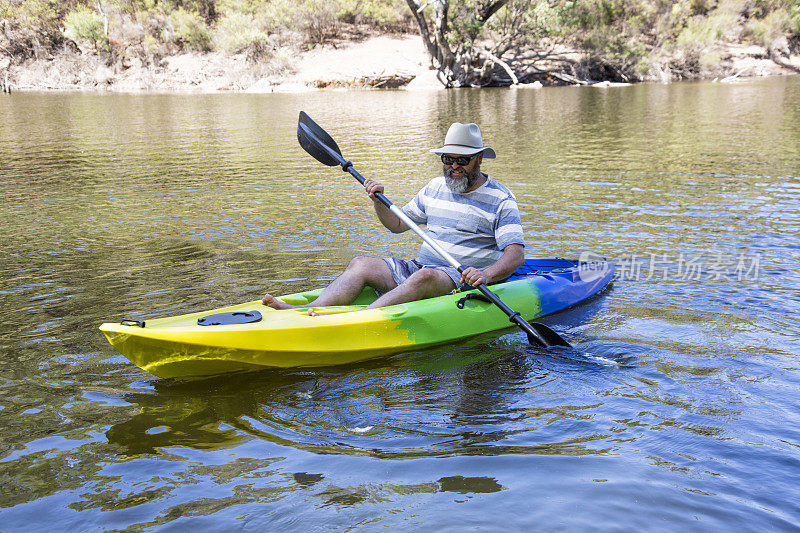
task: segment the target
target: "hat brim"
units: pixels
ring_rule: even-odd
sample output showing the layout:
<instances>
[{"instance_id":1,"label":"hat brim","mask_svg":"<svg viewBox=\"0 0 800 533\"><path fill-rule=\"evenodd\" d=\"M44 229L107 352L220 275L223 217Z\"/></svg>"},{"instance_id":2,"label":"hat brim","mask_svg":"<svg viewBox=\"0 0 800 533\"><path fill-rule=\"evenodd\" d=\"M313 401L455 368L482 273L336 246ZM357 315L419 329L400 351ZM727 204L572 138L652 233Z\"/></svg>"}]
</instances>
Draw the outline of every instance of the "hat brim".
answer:
<instances>
[{"instance_id":1,"label":"hat brim","mask_svg":"<svg viewBox=\"0 0 800 533\"><path fill-rule=\"evenodd\" d=\"M476 149L476 148L454 145L446 145L441 148L431 149L430 152L440 155L443 154L466 155L473 155L482 152L485 159L492 159L496 158L496 153L492 148L486 147Z\"/></svg>"}]
</instances>

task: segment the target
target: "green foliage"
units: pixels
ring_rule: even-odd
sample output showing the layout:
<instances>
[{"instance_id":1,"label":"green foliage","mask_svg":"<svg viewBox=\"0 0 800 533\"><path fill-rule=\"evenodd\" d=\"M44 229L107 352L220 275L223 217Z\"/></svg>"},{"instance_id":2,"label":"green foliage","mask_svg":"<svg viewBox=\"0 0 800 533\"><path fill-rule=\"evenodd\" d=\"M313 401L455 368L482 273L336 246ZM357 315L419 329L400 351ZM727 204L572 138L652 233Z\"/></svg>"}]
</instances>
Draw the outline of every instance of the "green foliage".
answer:
<instances>
[{"instance_id":1,"label":"green foliage","mask_svg":"<svg viewBox=\"0 0 800 533\"><path fill-rule=\"evenodd\" d=\"M226 15L219 21L214 38L215 47L220 51L230 54L246 53L249 58L256 60L267 56L271 50L269 32L258 22L254 16L243 13L231 13Z\"/></svg>"},{"instance_id":2,"label":"green foliage","mask_svg":"<svg viewBox=\"0 0 800 533\"><path fill-rule=\"evenodd\" d=\"M789 16L788 31L791 36L797 39L800 39L800 3L790 7Z\"/></svg>"},{"instance_id":3,"label":"green foliage","mask_svg":"<svg viewBox=\"0 0 800 533\"><path fill-rule=\"evenodd\" d=\"M543 36L558 35L562 34L565 28L565 13L569 12L573 6L573 2L565 2L562 11L545 0L541 0L536 2L525 18L526 27L537 36Z\"/></svg>"},{"instance_id":4,"label":"green foliage","mask_svg":"<svg viewBox=\"0 0 800 533\"><path fill-rule=\"evenodd\" d=\"M173 29L172 35L169 40L177 44L184 49L207 51L211 49L211 33L203 18L199 13L186 10L182 8L179 8L170 14L169 21Z\"/></svg>"},{"instance_id":5,"label":"green foliage","mask_svg":"<svg viewBox=\"0 0 800 533\"><path fill-rule=\"evenodd\" d=\"M303 40L310 43L322 42L332 35L340 18L348 16L342 9L342 0L270 0L266 2L255 0L244 0L236 5L232 4L233 0L225 0L219 5L223 17L217 29L218 33L221 31L226 34L225 41L237 40L230 33L234 26L242 27L245 31L244 40L260 40L255 33L262 32L269 34L285 32L295 32L302 36ZM241 16L248 17L248 24L257 28L259 32L247 31L241 23Z\"/></svg>"},{"instance_id":6,"label":"green foliage","mask_svg":"<svg viewBox=\"0 0 800 533\"><path fill-rule=\"evenodd\" d=\"M178 10L182 10L198 14L209 24L215 22L217 18L217 0L132 0L135 2L141 2L146 9L152 9L158 6L167 13L171 13ZM123 4L126 0L114 0Z\"/></svg>"},{"instance_id":7,"label":"green foliage","mask_svg":"<svg viewBox=\"0 0 800 533\"><path fill-rule=\"evenodd\" d=\"M574 25L574 4L571 0L554 3L547 0L516 0L510 2L496 13L486 24L482 35L496 41L506 40L513 47L519 47L527 45L535 45L538 40L545 38L551 38L564 37Z\"/></svg>"},{"instance_id":8,"label":"green foliage","mask_svg":"<svg viewBox=\"0 0 800 533\"><path fill-rule=\"evenodd\" d=\"M104 24L100 14L92 10L85 6L80 6L74 11L67 14L64 20L64 32L65 36L78 43L87 42L98 51L102 43L107 43L107 37L104 33Z\"/></svg>"},{"instance_id":9,"label":"green foliage","mask_svg":"<svg viewBox=\"0 0 800 533\"><path fill-rule=\"evenodd\" d=\"M217 10L221 17L225 17L234 13L241 13L253 16L263 8L273 3L271 0L217 0L216 5Z\"/></svg>"},{"instance_id":10,"label":"green foliage","mask_svg":"<svg viewBox=\"0 0 800 533\"><path fill-rule=\"evenodd\" d=\"M730 36L735 32L738 25L736 17L729 13L719 13L708 16L694 16L688 19L685 26L678 36L676 42L679 47L690 49L702 48L710 46Z\"/></svg>"},{"instance_id":11,"label":"green foliage","mask_svg":"<svg viewBox=\"0 0 800 533\"><path fill-rule=\"evenodd\" d=\"M359 23L364 23L381 26L392 26L402 24L408 20L409 14L407 4L401 0L339 0L338 17L350 22Z\"/></svg>"},{"instance_id":12,"label":"green foliage","mask_svg":"<svg viewBox=\"0 0 800 533\"><path fill-rule=\"evenodd\" d=\"M596 28L600 26L609 26L619 19L624 11L624 0L584 0L575 4L575 11L579 27L586 29Z\"/></svg>"},{"instance_id":13,"label":"green foliage","mask_svg":"<svg viewBox=\"0 0 800 533\"><path fill-rule=\"evenodd\" d=\"M74 4L73 0L64 2L54 0L0 0L0 20L8 20L15 23L24 28L54 28L60 25L65 15Z\"/></svg>"},{"instance_id":14,"label":"green foliage","mask_svg":"<svg viewBox=\"0 0 800 533\"><path fill-rule=\"evenodd\" d=\"M307 41L311 43L321 43L333 32L336 25L340 6L337 0L307 0L301 4L298 3L297 16L297 26L305 36Z\"/></svg>"},{"instance_id":15,"label":"green foliage","mask_svg":"<svg viewBox=\"0 0 800 533\"><path fill-rule=\"evenodd\" d=\"M601 72L591 72L593 79L614 79L618 81L633 81L641 79L647 72L651 66L648 60L648 49L643 43L632 37L627 37L619 33L611 31L607 28L600 28L588 34L583 42L583 47L591 52L595 57L595 62L601 67Z\"/></svg>"},{"instance_id":16,"label":"green foliage","mask_svg":"<svg viewBox=\"0 0 800 533\"><path fill-rule=\"evenodd\" d=\"M782 36L787 34L792 35L797 31L797 24L800 20L800 16L793 20L791 13L783 9L778 9L770 12L762 19L749 20L745 27L748 37L754 42L763 46L768 47L777 39Z\"/></svg>"}]
</instances>

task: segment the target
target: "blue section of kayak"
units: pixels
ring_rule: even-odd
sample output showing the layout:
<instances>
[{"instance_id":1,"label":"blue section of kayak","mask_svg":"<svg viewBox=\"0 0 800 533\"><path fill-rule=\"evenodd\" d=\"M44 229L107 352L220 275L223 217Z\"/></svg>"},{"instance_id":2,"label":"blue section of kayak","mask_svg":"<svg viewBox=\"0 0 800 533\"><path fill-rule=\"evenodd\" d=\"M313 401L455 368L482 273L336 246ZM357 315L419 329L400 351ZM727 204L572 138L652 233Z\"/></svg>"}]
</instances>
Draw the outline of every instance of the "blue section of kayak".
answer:
<instances>
[{"instance_id":1,"label":"blue section of kayak","mask_svg":"<svg viewBox=\"0 0 800 533\"><path fill-rule=\"evenodd\" d=\"M527 258L524 265L504 282L526 279L533 281L539 290L540 302L543 315L554 313L575 305L594 295L607 287L614 275L616 269L612 261L582 262L578 260L559 258Z\"/></svg>"}]
</instances>

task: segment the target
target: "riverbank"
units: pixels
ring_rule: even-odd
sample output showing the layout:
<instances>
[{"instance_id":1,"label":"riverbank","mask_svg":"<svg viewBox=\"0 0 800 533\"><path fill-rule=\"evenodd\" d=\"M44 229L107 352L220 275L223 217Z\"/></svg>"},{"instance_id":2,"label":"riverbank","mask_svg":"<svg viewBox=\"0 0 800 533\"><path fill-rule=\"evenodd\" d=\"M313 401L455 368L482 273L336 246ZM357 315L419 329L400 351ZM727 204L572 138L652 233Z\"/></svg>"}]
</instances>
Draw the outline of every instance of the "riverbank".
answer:
<instances>
[{"instance_id":1,"label":"riverbank","mask_svg":"<svg viewBox=\"0 0 800 533\"><path fill-rule=\"evenodd\" d=\"M94 53L66 47L59 52L14 63L9 57L0 58L0 84L4 89L30 91L155 92L297 92L317 90L397 88L412 90L442 90L419 37L415 35L371 35L360 39L326 43L307 50L286 47L275 51L268 60L253 62L246 54L232 55L196 52L180 53L159 58L123 57L110 58ZM756 45L716 44L714 64L702 66L689 75L669 68L675 58L665 58L662 67L654 69L645 81L667 82L685 79L713 79L731 81L750 77L800 74L800 55L786 47L769 50ZM554 46L539 53L526 63L529 74L522 78L524 86L579 84L584 85L601 84L608 85L608 81L577 75L578 66L586 64L587 56L577 50Z\"/></svg>"}]
</instances>

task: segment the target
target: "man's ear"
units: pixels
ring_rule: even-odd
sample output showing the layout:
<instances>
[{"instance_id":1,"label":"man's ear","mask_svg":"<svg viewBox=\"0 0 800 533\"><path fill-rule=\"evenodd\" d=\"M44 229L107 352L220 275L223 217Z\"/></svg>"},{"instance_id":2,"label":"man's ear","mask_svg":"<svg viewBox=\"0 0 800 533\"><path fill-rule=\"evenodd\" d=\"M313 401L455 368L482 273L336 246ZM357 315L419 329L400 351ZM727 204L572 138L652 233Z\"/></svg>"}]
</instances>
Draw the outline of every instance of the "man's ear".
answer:
<instances>
[{"instance_id":1,"label":"man's ear","mask_svg":"<svg viewBox=\"0 0 800 533\"><path fill-rule=\"evenodd\" d=\"M477 158L477 163L479 166L482 162L483 158L483 152L480 152Z\"/></svg>"}]
</instances>

